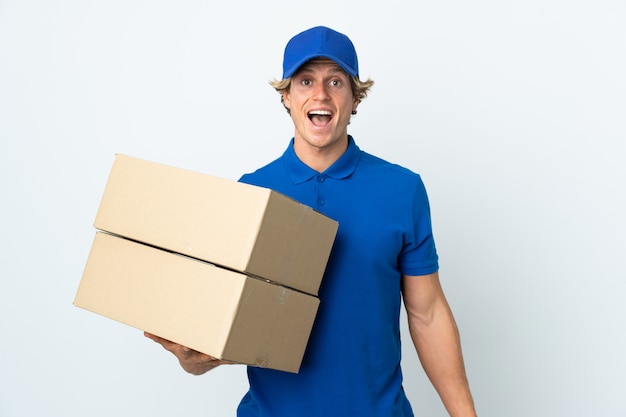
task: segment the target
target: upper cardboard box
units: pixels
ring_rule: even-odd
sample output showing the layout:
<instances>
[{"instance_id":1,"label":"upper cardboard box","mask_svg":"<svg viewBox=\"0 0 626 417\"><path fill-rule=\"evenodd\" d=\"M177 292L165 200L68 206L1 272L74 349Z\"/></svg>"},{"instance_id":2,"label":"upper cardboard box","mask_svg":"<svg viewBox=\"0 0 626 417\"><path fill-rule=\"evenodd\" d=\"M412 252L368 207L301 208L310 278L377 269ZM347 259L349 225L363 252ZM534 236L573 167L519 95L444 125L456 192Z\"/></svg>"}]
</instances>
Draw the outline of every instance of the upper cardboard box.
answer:
<instances>
[{"instance_id":1,"label":"upper cardboard box","mask_svg":"<svg viewBox=\"0 0 626 417\"><path fill-rule=\"evenodd\" d=\"M317 296L338 226L337 222L308 207L272 190L122 155L117 155L106 186L94 224L95 228L269 280Z\"/></svg>"}]
</instances>

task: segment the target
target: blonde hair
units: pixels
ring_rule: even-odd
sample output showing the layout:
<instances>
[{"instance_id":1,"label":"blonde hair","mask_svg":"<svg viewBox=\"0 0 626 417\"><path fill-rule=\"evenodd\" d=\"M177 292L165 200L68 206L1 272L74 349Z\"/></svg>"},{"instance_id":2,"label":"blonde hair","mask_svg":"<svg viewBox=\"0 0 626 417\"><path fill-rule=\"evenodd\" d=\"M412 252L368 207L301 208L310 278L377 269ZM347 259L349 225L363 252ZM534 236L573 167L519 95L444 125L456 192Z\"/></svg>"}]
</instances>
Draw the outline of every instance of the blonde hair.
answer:
<instances>
[{"instance_id":1,"label":"blonde hair","mask_svg":"<svg viewBox=\"0 0 626 417\"><path fill-rule=\"evenodd\" d=\"M359 103L365 98L366 98L370 90L374 83L374 81L370 79L365 80L367 81L361 81L357 76L351 76L350 79L353 96L358 98ZM270 85L281 95L281 102L287 111L290 114L290 109L285 106L283 97L283 93L289 91L291 84L291 77L279 80L274 80L270 81Z\"/></svg>"}]
</instances>

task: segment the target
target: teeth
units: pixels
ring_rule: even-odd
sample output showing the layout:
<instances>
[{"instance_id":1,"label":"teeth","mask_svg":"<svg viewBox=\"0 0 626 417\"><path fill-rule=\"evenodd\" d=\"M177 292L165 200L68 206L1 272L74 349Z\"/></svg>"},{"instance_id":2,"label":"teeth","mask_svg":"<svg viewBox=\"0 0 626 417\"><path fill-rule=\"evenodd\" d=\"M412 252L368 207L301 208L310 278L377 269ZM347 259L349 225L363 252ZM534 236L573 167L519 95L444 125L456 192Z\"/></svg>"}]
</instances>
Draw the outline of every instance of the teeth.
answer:
<instances>
[{"instance_id":1,"label":"teeth","mask_svg":"<svg viewBox=\"0 0 626 417\"><path fill-rule=\"evenodd\" d=\"M315 110L308 113L311 115L314 115L329 116L332 114L330 111L319 110Z\"/></svg>"}]
</instances>

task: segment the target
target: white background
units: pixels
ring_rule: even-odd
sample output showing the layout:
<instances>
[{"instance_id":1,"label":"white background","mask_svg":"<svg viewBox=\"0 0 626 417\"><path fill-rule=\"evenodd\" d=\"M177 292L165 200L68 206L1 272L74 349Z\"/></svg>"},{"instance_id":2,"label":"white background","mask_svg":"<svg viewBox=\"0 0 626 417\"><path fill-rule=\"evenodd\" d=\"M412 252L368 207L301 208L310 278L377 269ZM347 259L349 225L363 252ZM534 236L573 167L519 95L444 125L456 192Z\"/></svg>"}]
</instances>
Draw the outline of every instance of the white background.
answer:
<instances>
[{"instance_id":1,"label":"white background","mask_svg":"<svg viewBox=\"0 0 626 417\"><path fill-rule=\"evenodd\" d=\"M620 0L573 0L386 2L188 1L0 0L0 211L2 248L0 258L0 416L231 416L247 387L243 366L223 367L199 378L184 374L173 357L136 330L72 306L94 232L92 224L115 152L234 179L281 155L294 129L267 81L280 76L283 47L292 34L323 23L350 35L359 52L362 77L377 81L349 128L362 149L422 173L430 195L444 286L460 327L468 373L480 415L518 417L565 416L626 416L626 331L625 190L626 168L626 4ZM424 375L408 340L405 336L405 387L418 416L445 416L445 411Z\"/></svg>"}]
</instances>

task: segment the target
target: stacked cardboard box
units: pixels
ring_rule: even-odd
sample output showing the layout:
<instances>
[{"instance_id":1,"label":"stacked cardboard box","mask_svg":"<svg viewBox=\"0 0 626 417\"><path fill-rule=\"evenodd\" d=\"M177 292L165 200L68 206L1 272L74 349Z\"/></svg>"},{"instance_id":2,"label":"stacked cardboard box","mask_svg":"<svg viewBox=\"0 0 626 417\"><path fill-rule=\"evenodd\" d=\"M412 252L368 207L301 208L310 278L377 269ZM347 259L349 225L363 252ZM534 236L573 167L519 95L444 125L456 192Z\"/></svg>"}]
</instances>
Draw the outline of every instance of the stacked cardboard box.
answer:
<instances>
[{"instance_id":1,"label":"stacked cardboard box","mask_svg":"<svg viewBox=\"0 0 626 417\"><path fill-rule=\"evenodd\" d=\"M78 306L221 359L292 372L298 371L318 307L317 294L337 229L336 222L305 206L274 191L122 155L117 155L94 224L98 230L74 302Z\"/></svg>"}]
</instances>

